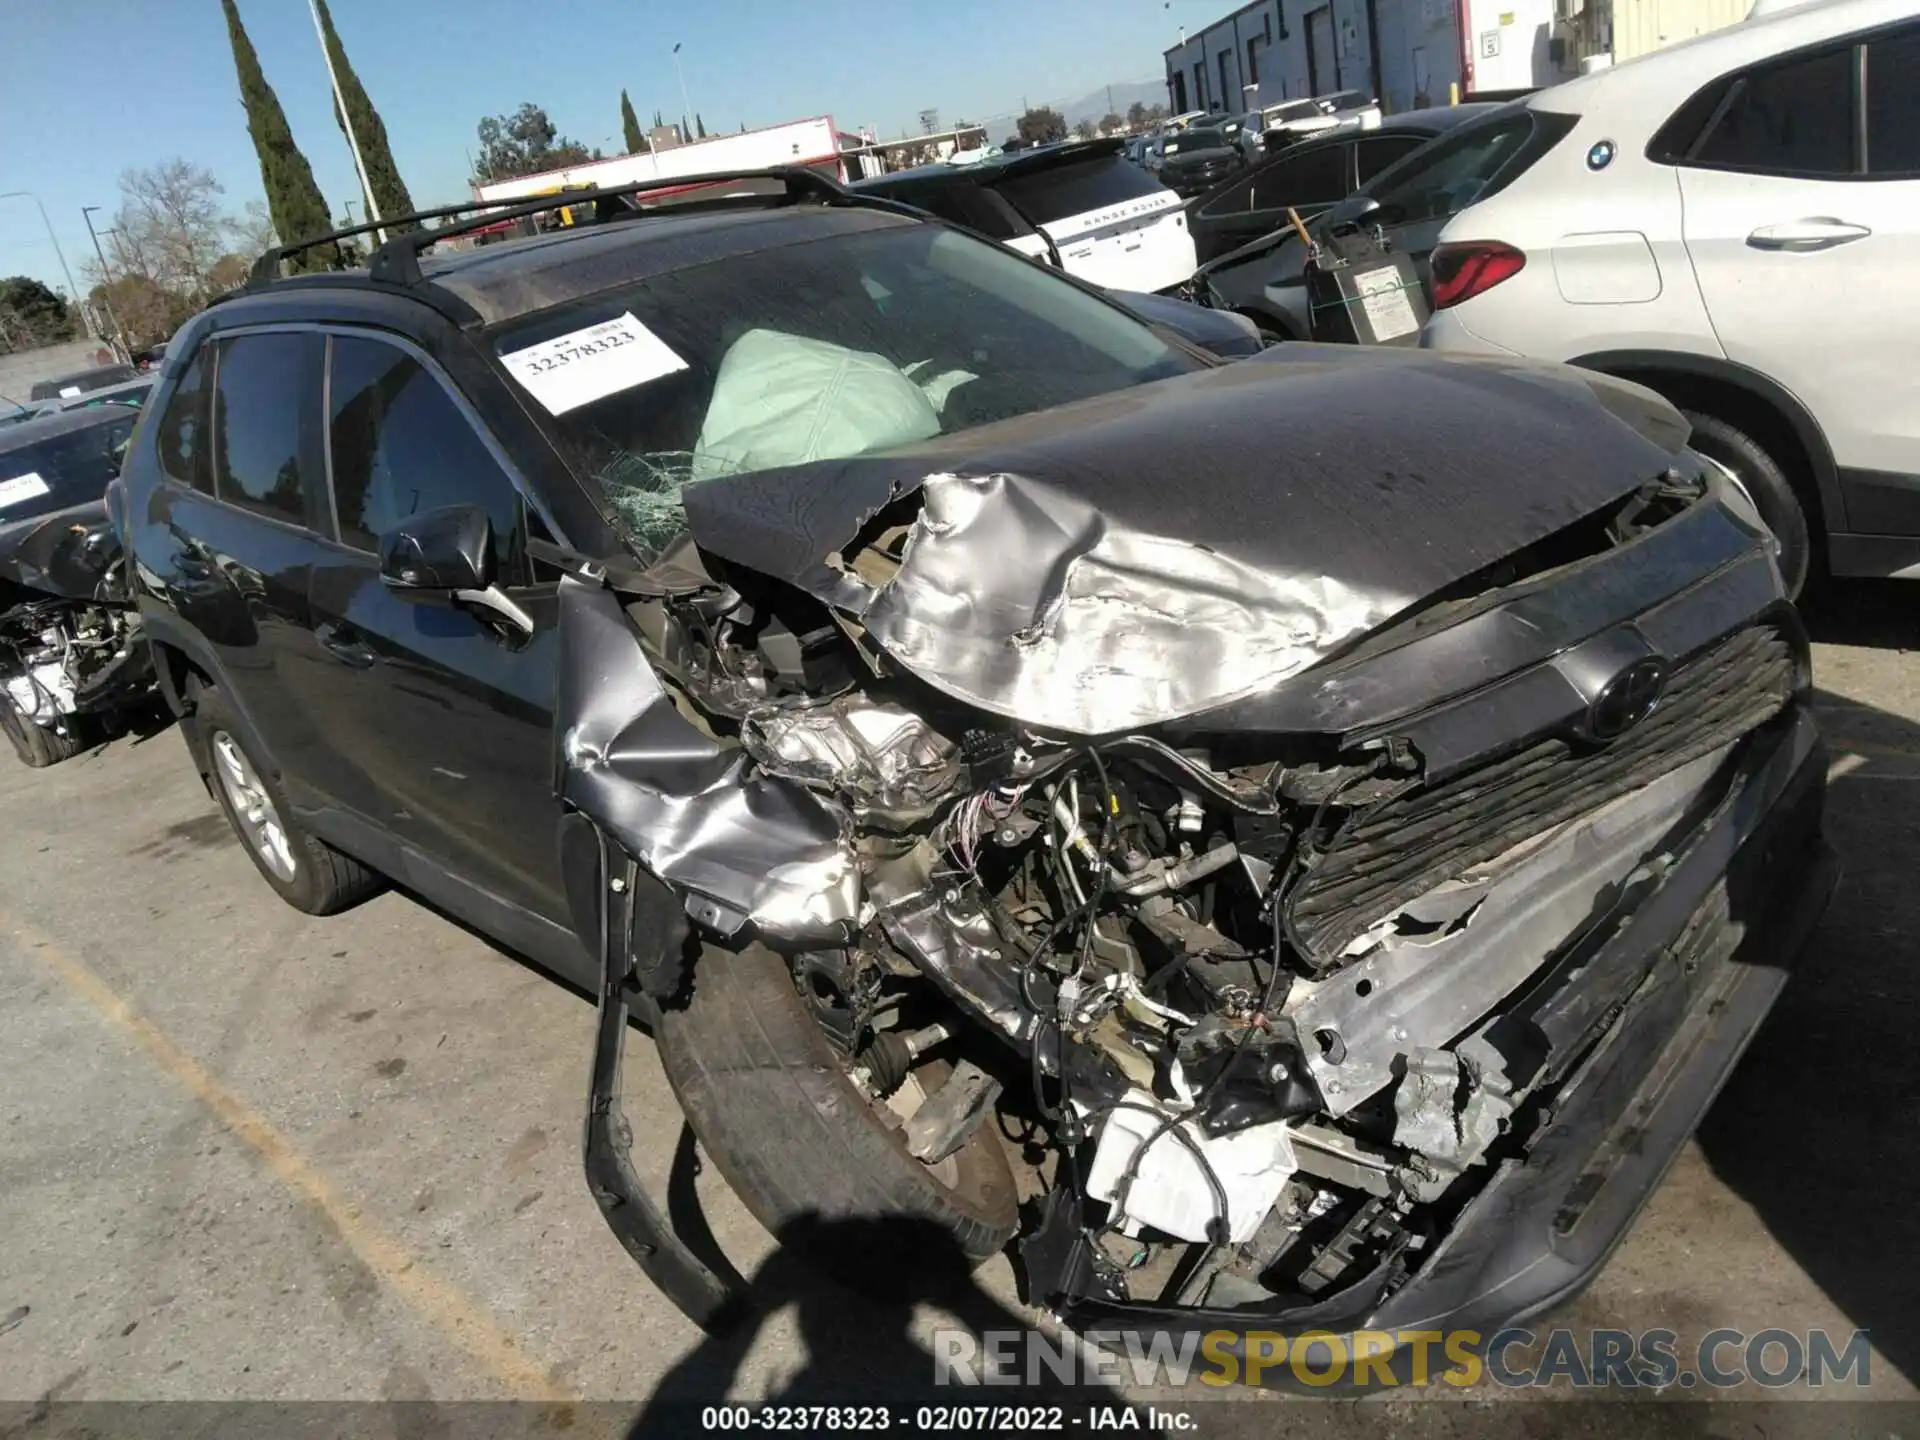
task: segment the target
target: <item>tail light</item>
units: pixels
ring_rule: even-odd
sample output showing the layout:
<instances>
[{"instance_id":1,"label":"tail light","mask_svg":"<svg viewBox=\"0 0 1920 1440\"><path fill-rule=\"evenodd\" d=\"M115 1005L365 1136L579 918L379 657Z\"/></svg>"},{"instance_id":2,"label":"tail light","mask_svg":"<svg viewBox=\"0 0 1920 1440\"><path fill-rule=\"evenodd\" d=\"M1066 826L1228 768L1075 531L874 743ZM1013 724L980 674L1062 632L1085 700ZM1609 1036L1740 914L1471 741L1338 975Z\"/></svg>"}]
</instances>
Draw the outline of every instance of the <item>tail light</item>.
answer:
<instances>
[{"instance_id":1,"label":"tail light","mask_svg":"<svg viewBox=\"0 0 1920 1440\"><path fill-rule=\"evenodd\" d=\"M1527 262L1523 251L1500 242L1475 242L1441 244L1432 253L1429 261L1433 309L1437 311L1457 305L1494 287L1522 270Z\"/></svg>"}]
</instances>

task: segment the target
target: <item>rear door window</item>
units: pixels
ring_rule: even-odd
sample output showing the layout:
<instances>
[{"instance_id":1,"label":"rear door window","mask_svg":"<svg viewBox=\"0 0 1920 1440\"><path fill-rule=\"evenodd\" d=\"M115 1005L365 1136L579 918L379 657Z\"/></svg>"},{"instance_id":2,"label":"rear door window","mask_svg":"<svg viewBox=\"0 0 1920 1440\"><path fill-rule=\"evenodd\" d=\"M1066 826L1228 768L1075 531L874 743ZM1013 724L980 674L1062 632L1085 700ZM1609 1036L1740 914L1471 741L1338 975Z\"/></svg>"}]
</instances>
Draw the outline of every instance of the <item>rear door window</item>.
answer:
<instances>
[{"instance_id":1,"label":"rear door window","mask_svg":"<svg viewBox=\"0 0 1920 1440\"><path fill-rule=\"evenodd\" d=\"M1357 142L1358 187L1364 190L1375 177L1426 143L1429 137L1414 135L1368 136Z\"/></svg>"},{"instance_id":2,"label":"rear door window","mask_svg":"<svg viewBox=\"0 0 1920 1440\"><path fill-rule=\"evenodd\" d=\"M158 458L163 473L175 482L212 495L210 408L213 388L214 347L210 342L200 345L171 395L159 420L157 435Z\"/></svg>"},{"instance_id":3,"label":"rear door window","mask_svg":"<svg viewBox=\"0 0 1920 1440\"><path fill-rule=\"evenodd\" d=\"M1072 161L1010 176L994 184L1022 216L1038 226L1152 197L1171 194L1153 175L1129 163L1117 153L1084 160Z\"/></svg>"},{"instance_id":4,"label":"rear door window","mask_svg":"<svg viewBox=\"0 0 1920 1440\"><path fill-rule=\"evenodd\" d=\"M493 529L497 575L505 585L524 579L524 508L518 490L473 425L434 374L408 352L381 341L341 334L332 340L330 431L333 491L341 543L376 552L380 536L416 514L451 505L476 504L487 512Z\"/></svg>"},{"instance_id":5,"label":"rear door window","mask_svg":"<svg viewBox=\"0 0 1920 1440\"><path fill-rule=\"evenodd\" d=\"M993 189L975 183L971 177L957 177L948 182L922 182L911 186L889 187L885 185L870 187L878 193L925 210L939 217L974 230L988 237L1002 242L1034 234L1034 229L1015 212L1006 199Z\"/></svg>"},{"instance_id":6,"label":"rear door window","mask_svg":"<svg viewBox=\"0 0 1920 1440\"><path fill-rule=\"evenodd\" d=\"M1735 79L1716 108L1717 112L1686 160L1701 167L1791 175L1844 176L1854 172L1854 52L1851 45L1753 70Z\"/></svg>"},{"instance_id":7,"label":"rear door window","mask_svg":"<svg viewBox=\"0 0 1920 1440\"><path fill-rule=\"evenodd\" d=\"M1896 178L1920 178L1920 26L1908 26L1867 43L1867 92L1866 97L1867 169L1869 176Z\"/></svg>"},{"instance_id":8,"label":"rear door window","mask_svg":"<svg viewBox=\"0 0 1920 1440\"><path fill-rule=\"evenodd\" d=\"M1338 202L1351 193L1351 151L1346 144L1329 144L1291 155L1264 168L1253 180L1253 211L1278 211L1282 207L1323 206Z\"/></svg>"},{"instance_id":9,"label":"rear door window","mask_svg":"<svg viewBox=\"0 0 1920 1440\"><path fill-rule=\"evenodd\" d=\"M213 408L214 495L225 503L297 525L325 528L317 503L320 477L317 420L321 384L322 336L313 332L245 334L220 343Z\"/></svg>"}]
</instances>

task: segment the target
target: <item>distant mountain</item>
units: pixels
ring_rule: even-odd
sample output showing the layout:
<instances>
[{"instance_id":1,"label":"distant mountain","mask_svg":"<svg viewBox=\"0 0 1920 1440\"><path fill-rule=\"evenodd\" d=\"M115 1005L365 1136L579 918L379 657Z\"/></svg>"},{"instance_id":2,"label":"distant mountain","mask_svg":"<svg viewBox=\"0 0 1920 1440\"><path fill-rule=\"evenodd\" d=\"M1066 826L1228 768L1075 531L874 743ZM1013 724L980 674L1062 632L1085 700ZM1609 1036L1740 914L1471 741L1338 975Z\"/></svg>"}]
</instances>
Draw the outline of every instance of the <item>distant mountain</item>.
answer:
<instances>
[{"instance_id":1,"label":"distant mountain","mask_svg":"<svg viewBox=\"0 0 1920 1440\"><path fill-rule=\"evenodd\" d=\"M1084 119L1097 124L1109 111L1109 88L1111 92L1111 110L1124 118L1130 105L1136 101L1149 106L1168 103L1165 83L1148 81L1114 84L1059 107L1069 127Z\"/></svg>"}]
</instances>

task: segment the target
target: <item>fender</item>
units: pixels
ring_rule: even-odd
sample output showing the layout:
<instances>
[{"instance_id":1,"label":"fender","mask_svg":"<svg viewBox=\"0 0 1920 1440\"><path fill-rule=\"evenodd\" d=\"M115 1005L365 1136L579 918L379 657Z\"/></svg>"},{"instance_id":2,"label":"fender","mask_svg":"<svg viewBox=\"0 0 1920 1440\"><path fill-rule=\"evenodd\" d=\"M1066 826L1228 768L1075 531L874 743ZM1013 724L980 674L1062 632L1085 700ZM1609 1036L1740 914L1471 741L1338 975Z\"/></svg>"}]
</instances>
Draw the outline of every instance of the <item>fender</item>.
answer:
<instances>
[{"instance_id":1,"label":"fender","mask_svg":"<svg viewBox=\"0 0 1920 1440\"><path fill-rule=\"evenodd\" d=\"M1677 351L1633 349L1595 352L1570 358L1566 363L1631 379L1643 372L1663 372L1715 381L1744 391L1771 407L1788 422L1811 462L1813 478L1823 510L1828 535L1847 532L1846 509L1836 463L1823 431L1803 404L1794 395L1769 377L1743 364L1722 358Z\"/></svg>"},{"instance_id":2,"label":"fender","mask_svg":"<svg viewBox=\"0 0 1920 1440\"><path fill-rule=\"evenodd\" d=\"M274 752L246 707L239 691L230 681L214 649L199 632L183 622L168 609L143 605L139 611L161 693L189 740L188 749L204 780L208 773L203 764L196 721L188 709L185 694L177 687L172 669L160 651L164 647L180 652L219 688L250 753L260 759L284 785L284 774Z\"/></svg>"}]
</instances>

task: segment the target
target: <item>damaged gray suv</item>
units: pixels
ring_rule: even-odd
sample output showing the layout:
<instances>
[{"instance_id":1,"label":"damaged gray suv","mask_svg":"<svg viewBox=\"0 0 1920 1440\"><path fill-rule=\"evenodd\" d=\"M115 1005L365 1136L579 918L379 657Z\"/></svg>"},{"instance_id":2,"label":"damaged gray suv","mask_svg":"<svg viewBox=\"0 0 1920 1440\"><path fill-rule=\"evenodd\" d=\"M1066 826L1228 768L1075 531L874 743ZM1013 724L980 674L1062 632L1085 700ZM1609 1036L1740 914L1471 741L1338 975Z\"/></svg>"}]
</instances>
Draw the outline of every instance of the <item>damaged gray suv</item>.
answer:
<instances>
[{"instance_id":1,"label":"damaged gray suv","mask_svg":"<svg viewBox=\"0 0 1920 1440\"><path fill-rule=\"evenodd\" d=\"M1602 1265L1758 1027L1833 885L1806 641L1752 508L1686 448L1685 422L1647 390L1563 367L1290 345L1226 365L1070 279L965 232L797 171L731 178L657 205L644 185L598 195L596 224L456 252L442 242L504 220L463 211L376 249L366 270L280 277L280 252L178 335L116 497L158 670L200 769L268 883L306 911L334 911L391 879L597 994L601 1013L585 1133L589 1184L630 1253L689 1316L723 1324L733 1283L634 1177L617 1080L630 1012L645 1021L699 1144L759 1221L824 1265L871 1270L885 1245L982 1259L1014 1243L1030 1300L1100 1330L1498 1328L1568 1297Z\"/></svg>"}]
</instances>

